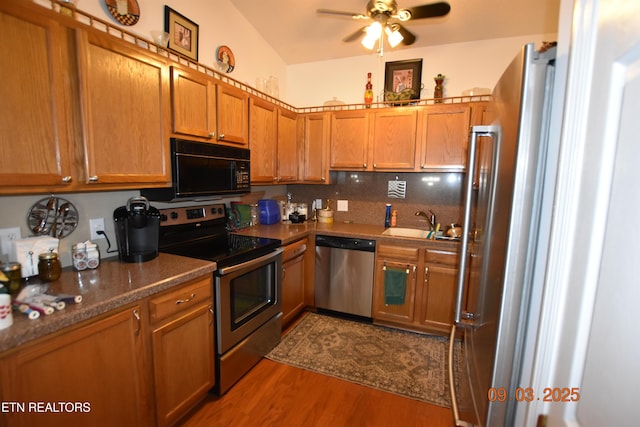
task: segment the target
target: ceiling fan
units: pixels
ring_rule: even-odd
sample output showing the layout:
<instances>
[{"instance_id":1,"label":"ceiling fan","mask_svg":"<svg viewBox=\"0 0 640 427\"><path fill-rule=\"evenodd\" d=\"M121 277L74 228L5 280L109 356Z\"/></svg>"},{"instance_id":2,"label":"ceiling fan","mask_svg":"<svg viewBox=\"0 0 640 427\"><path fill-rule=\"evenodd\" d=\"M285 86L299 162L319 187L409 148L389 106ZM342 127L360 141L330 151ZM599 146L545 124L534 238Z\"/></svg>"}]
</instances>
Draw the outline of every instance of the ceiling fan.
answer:
<instances>
[{"instance_id":1,"label":"ceiling fan","mask_svg":"<svg viewBox=\"0 0 640 427\"><path fill-rule=\"evenodd\" d=\"M386 33L389 44L394 47L401 43L408 46L415 42L416 36L404 27L400 22L443 16L447 15L452 7L446 2L438 2L399 10L396 0L370 0L367 4L366 14L353 13L326 9L317 9L317 13L332 15L348 16L358 20L372 20L373 22L344 38L343 42L351 42L357 40L361 35L366 34L361 44L372 50L378 40L382 51L382 31Z\"/></svg>"}]
</instances>

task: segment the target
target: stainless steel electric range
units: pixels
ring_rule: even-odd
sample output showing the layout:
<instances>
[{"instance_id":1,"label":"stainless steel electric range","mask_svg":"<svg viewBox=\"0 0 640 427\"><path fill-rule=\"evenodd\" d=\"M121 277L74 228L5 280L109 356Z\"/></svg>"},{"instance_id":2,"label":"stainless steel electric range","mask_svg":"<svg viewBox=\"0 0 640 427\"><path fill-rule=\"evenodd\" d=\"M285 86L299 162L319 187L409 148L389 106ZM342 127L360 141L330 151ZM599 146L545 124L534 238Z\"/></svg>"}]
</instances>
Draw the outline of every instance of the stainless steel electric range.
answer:
<instances>
[{"instance_id":1,"label":"stainless steel electric range","mask_svg":"<svg viewBox=\"0 0 640 427\"><path fill-rule=\"evenodd\" d=\"M224 203L206 205L161 209L159 249L163 252L217 262L217 268L214 274L214 304L216 316L216 385L214 391L222 395L279 342L281 334L281 320L282 252L280 240L238 235L227 232L227 221Z\"/></svg>"}]
</instances>

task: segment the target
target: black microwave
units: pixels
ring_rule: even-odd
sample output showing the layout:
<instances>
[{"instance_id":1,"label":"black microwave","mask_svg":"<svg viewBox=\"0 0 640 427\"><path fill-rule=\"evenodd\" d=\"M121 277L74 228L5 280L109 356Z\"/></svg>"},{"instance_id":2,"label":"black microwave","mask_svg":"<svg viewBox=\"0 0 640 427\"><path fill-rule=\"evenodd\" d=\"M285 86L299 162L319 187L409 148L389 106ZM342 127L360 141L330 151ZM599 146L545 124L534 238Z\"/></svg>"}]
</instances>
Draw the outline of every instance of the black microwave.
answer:
<instances>
[{"instance_id":1,"label":"black microwave","mask_svg":"<svg viewBox=\"0 0 640 427\"><path fill-rule=\"evenodd\" d=\"M207 143L171 138L170 142L171 148L172 188L141 189L141 195L146 197L150 200L163 201L206 198L213 196L241 194L250 192L250 150L211 143Z\"/></svg>"}]
</instances>

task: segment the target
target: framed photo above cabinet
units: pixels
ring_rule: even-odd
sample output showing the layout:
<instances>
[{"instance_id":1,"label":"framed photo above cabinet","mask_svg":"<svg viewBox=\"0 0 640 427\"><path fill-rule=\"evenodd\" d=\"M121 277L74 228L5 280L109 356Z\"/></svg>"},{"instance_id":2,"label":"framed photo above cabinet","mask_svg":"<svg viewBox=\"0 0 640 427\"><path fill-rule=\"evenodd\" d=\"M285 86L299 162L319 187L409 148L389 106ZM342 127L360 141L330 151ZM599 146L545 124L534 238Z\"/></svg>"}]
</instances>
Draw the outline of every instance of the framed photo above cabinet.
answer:
<instances>
[{"instance_id":1,"label":"framed photo above cabinet","mask_svg":"<svg viewBox=\"0 0 640 427\"><path fill-rule=\"evenodd\" d=\"M422 66L422 59L414 59L400 61L386 62L385 67L385 86L384 84L385 101L393 101L413 99L420 99L420 95L422 84L421 80Z\"/></svg>"},{"instance_id":2,"label":"framed photo above cabinet","mask_svg":"<svg viewBox=\"0 0 640 427\"><path fill-rule=\"evenodd\" d=\"M198 60L198 47L199 25L167 6L165 6L165 31L170 34L168 47L172 50L196 61Z\"/></svg>"}]
</instances>

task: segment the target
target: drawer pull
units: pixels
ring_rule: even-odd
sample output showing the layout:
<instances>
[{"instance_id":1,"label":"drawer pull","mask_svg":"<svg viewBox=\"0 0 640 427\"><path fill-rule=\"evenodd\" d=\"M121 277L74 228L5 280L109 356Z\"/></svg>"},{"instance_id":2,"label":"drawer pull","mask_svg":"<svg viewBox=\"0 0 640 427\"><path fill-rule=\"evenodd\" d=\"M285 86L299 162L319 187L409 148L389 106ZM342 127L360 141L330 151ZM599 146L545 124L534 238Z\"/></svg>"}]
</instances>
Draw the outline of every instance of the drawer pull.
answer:
<instances>
[{"instance_id":1,"label":"drawer pull","mask_svg":"<svg viewBox=\"0 0 640 427\"><path fill-rule=\"evenodd\" d=\"M195 292L194 294L193 292L189 297L189 298L184 299L180 299L176 301L176 305L184 303L187 303L193 300L196 296Z\"/></svg>"}]
</instances>

